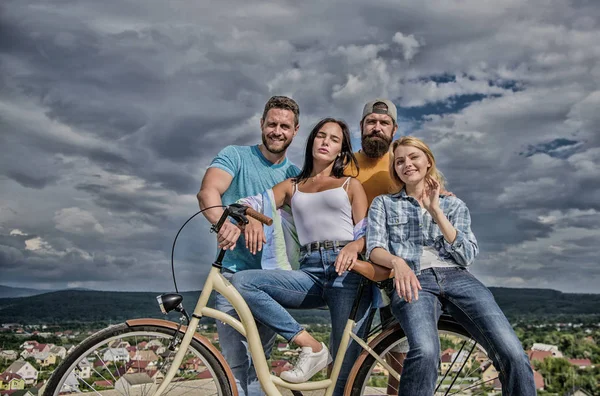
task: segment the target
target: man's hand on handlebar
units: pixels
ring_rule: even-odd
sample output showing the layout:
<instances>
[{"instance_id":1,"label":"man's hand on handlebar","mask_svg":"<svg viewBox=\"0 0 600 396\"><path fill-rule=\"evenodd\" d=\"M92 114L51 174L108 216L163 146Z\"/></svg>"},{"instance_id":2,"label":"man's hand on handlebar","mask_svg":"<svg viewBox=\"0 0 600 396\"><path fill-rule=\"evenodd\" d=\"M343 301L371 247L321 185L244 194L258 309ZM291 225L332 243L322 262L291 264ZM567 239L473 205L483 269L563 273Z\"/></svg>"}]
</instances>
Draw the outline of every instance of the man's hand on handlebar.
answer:
<instances>
[{"instance_id":1,"label":"man's hand on handlebar","mask_svg":"<svg viewBox=\"0 0 600 396\"><path fill-rule=\"evenodd\" d=\"M261 222L250 217L248 218L249 222L245 227L244 232L246 243L246 248L254 255L262 250L263 244L266 243L266 238L264 232L263 225Z\"/></svg>"},{"instance_id":2,"label":"man's hand on handlebar","mask_svg":"<svg viewBox=\"0 0 600 396\"><path fill-rule=\"evenodd\" d=\"M240 235L242 230L245 230L246 246L254 255L258 251L262 251L262 244L266 242L263 229L261 224L271 225L273 220L249 207L238 204L232 204L227 207L216 224L213 225L212 230L218 232L217 237L219 248L226 250L233 250ZM229 216L239 223L238 225L231 223L228 219ZM253 219L249 221L249 217Z\"/></svg>"},{"instance_id":3,"label":"man's hand on handlebar","mask_svg":"<svg viewBox=\"0 0 600 396\"><path fill-rule=\"evenodd\" d=\"M227 249L232 250L235 248L238 239L241 233L241 229L235 224L229 221L225 221L222 225L217 235L217 239L219 248L227 250Z\"/></svg>"}]
</instances>

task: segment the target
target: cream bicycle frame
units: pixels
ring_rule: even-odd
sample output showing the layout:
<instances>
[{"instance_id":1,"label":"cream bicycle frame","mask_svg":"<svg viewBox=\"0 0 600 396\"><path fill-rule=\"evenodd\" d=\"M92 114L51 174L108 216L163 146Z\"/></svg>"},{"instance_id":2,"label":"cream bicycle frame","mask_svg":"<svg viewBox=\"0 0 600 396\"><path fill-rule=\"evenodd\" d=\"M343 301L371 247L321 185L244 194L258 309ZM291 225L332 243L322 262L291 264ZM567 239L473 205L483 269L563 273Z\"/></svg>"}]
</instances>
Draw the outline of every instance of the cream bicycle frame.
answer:
<instances>
[{"instance_id":1,"label":"cream bicycle frame","mask_svg":"<svg viewBox=\"0 0 600 396\"><path fill-rule=\"evenodd\" d=\"M342 363L351 338L357 342L383 365L398 379L399 375L359 337L354 334L355 321L349 319L346 324L329 379L319 381L299 383L289 383L270 373L268 365L254 318L246 302L229 281L223 277L218 267L214 266L210 271L201 293L184 336L172 363L162 383L153 396L160 396L171 382L184 358L187 349L190 344L201 318L205 316L213 318L229 325L247 338L249 348L260 384L267 395L272 396L282 396L276 385L292 390L306 391L326 389L325 396L331 396L335 387ZM213 290L221 294L232 304L240 319L238 320L229 315L215 309L207 307L209 297ZM235 384L230 384L235 388Z\"/></svg>"}]
</instances>

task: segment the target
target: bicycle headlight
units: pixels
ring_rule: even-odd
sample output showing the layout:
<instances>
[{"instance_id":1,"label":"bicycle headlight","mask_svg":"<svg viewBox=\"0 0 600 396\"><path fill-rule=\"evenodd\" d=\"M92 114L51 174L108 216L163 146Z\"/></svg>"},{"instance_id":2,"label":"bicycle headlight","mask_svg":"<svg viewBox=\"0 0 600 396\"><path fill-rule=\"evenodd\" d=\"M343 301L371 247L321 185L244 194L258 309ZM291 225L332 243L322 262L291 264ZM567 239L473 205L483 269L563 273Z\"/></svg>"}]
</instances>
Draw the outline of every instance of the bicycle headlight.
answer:
<instances>
[{"instance_id":1,"label":"bicycle headlight","mask_svg":"<svg viewBox=\"0 0 600 396\"><path fill-rule=\"evenodd\" d=\"M173 310L180 311L182 307L180 307L182 302L183 298L180 294L172 293L166 293L168 294L163 294L156 297L158 303L162 313L167 314Z\"/></svg>"}]
</instances>

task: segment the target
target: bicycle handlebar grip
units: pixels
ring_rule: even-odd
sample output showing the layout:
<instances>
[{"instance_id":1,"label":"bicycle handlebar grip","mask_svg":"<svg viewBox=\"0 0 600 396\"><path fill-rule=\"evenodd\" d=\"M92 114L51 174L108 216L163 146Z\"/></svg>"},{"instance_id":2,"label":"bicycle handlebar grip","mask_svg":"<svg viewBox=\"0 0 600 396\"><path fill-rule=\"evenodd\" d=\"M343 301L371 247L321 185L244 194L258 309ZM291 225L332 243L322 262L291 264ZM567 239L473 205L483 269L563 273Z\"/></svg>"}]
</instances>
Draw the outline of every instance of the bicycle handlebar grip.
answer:
<instances>
[{"instance_id":1,"label":"bicycle handlebar grip","mask_svg":"<svg viewBox=\"0 0 600 396\"><path fill-rule=\"evenodd\" d=\"M272 225L273 221L272 219L258 212L251 208L246 209L246 215L251 217L255 219L268 226Z\"/></svg>"}]
</instances>

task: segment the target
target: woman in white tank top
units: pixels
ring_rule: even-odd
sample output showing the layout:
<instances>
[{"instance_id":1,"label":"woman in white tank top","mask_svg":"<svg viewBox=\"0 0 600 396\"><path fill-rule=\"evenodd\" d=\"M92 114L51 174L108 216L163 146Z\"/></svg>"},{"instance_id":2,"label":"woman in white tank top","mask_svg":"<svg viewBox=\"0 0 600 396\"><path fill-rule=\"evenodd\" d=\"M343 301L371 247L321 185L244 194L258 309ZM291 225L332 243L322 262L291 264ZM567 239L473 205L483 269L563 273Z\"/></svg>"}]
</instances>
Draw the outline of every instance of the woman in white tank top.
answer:
<instances>
[{"instance_id":1,"label":"woman in white tank top","mask_svg":"<svg viewBox=\"0 0 600 396\"><path fill-rule=\"evenodd\" d=\"M351 163L358 169L357 163L352 151L348 127L343 121L327 118L320 121L312 130L307 141L304 166L298 177L284 181L273 188L274 196L278 207L290 204L301 246L300 270L286 271L247 270L236 273L231 281L246 300L257 321L270 327L289 341L303 348L295 369L281 373L281 378L290 382L304 382L326 366L331 359L326 346L315 339L287 312L286 308L305 309L328 306L331 314L332 324L330 347L335 355L361 279L360 275L349 272L365 247L365 239L358 233L355 241L355 225L362 222L366 216L368 206L366 194L360 182L354 178L345 176L345 170ZM264 240L263 226L253 219L245 231L248 248L254 253L259 250ZM357 316L357 334L366 335L368 314L371 303L370 289L366 287ZM344 361L338 382L341 386L334 394L340 394L352 364L357 357L359 350L356 343L352 343Z\"/></svg>"}]
</instances>

